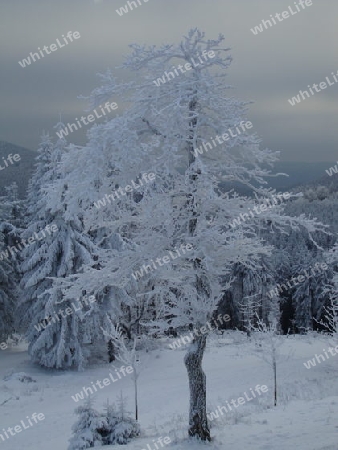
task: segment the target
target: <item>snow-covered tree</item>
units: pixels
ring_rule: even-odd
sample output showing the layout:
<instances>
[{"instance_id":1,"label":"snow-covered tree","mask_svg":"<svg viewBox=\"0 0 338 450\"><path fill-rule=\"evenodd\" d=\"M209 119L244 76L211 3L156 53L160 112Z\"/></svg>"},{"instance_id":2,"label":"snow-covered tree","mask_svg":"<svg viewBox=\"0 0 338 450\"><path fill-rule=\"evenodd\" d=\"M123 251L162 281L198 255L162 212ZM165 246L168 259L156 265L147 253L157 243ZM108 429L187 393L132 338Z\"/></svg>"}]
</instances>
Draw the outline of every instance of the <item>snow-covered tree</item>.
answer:
<instances>
[{"instance_id":1,"label":"snow-covered tree","mask_svg":"<svg viewBox=\"0 0 338 450\"><path fill-rule=\"evenodd\" d=\"M23 276L21 284L22 288L22 297L20 307L23 327L26 329L29 351L33 361L47 367L64 368L75 366L82 369L89 352L84 347L93 335L98 335L98 324L94 324L92 318L98 311L98 306L90 302L85 305L77 300L87 294L81 291L77 297L67 298L62 293L53 277L64 278L80 271L83 264L95 266L95 247L88 236L84 234L81 216L75 216L71 219L64 221L64 211L68 208L62 197L60 202L56 207L47 201L44 190L62 177L59 164L67 142L60 138L53 149L48 138L44 136L38 157L38 164L30 188L28 202L30 206L30 222L22 236L25 241L34 240L23 249L21 269ZM63 183L63 192L67 191L67 185Z\"/></svg>"},{"instance_id":2,"label":"snow-covered tree","mask_svg":"<svg viewBox=\"0 0 338 450\"><path fill-rule=\"evenodd\" d=\"M336 346L338 341L338 302L336 298L331 297L330 301L328 305L324 307L323 319L319 322L330 335L332 336L334 345Z\"/></svg>"},{"instance_id":3,"label":"snow-covered tree","mask_svg":"<svg viewBox=\"0 0 338 450\"><path fill-rule=\"evenodd\" d=\"M18 284L19 278L15 248L18 239L19 225L19 214L16 216L13 211L18 211L22 205L16 196L17 192L14 182L7 190L7 195L1 198L0 207L0 341L3 342L12 334L16 327L15 312L17 305L19 293Z\"/></svg>"},{"instance_id":4,"label":"snow-covered tree","mask_svg":"<svg viewBox=\"0 0 338 450\"><path fill-rule=\"evenodd\" d=\"M116 354L116 359L126 365L131 367L132 369L131 377L133 381L134 387L135 418L137 422L139 417L138 404L138 379L142 370L143 366L140 360L139 352L138 352L136 347L137 343L137 337L135 336L131 344L126 343L125 337L121 329L117 326L111 325L109 331L102 329L103 333L114 345L117 350Z\"/></svg>"},{"instance_id":5,"label":"snow-covered tree","mask_svg":"<svg viewBox=\"0 0 338 450\"><path fill-rule=\"evenodd\" d=\"M329 299L326 304L323 308L321 312L321 320L318 320L318 315L315 319L323 328L327 332L332 336L333 345L337 345L338 337L338 269L338 244L337 244L329 250L325 255L328 264L333 273L333 277L327 285L324 293L329 295Z\"/></svg>"},{"instance_id":6,"label":"snow-covered tree","mask_svg":"<svg viewBox=\"0 0 338 450\"><path fill-rule=\"evenodd\" d=\"M231 315L234 325L241 329L244 329L250 338L251 325L256 321L256 313L267 323L272 304L268 294L270 288L272 287L274 274L273 266L269 258L261 258L261 270L252 269L240 264L235 265L229 277L233 279L231 289L226 294L224 300L231 305L232 310Z\"/></svg>"},{"instance_id":7,"label":"snow-covered tree","mask_svg":"<svg viewBox=\"0 0 338 450\"><path fill-rule=\"evenodd\" d=\"M256 344L256 355L269 365L272 369L273 373L274 393L274 406L277 405L277 364L281 357L280 348L283 343L280 334L279 314L276 310L276 315L271 314L269 324L264 323L262 319L257 316L256 324L252 328L254 333Z\"/></svg>"},{"instance_id":8,"label":"snow-covered tree","mask_svg":"<svg viewBox=\"0 0 338 450\"><path fill-rule=\"evenodd\" d=\"M24 200L19 198L19 191L17 183L13 181L10 185L5 187L6 194L4 200L4 206L6 205L9 210L9 220L11 224L19 231L24 225L24 221L25 211Z\"/></svg>"},{"instance_id":9,"label":"snow-covered tree","mask_svg":"<svg viewBox=\"0 0 338 450\"><path fill-rule=\"evenodd\" d=\"M3 233L3 242L5 249L5 254L7 251L9 258L8 260L11 267L13 283L19 285L21 276L20 271L20 267L21 255L20 250L21 238L21 234L24 228L25 222L25 217L26 209L24 205L24 200L19 199L18 187L16 181L5 187L6 195L1 199L2 205L2 210L6 211L3 218L7 218L1 223L1 229ZM15 290L16 302L16 307L18 302L19 290L18 286Z\"/></svg>"},{"instance_id":10,"label":"snow-covered tree","mask_svg":"<svg viewBox=\"0 0 338 450\"><path fill-rule=\"evenodd\" d=\"M18 294L16 284L15 273L11 264L11 261L4 259L1 255L0 266L0 342L6 341L8 337L12 334L15 329L15 311L17 298ZM4 243L4 235L0 230L0 251L1 253L5 250Z\"/></svg>"},{"instance_id":11,"label":"snow-covered tree","mask_svg":"<svg viewBox=\"0 0 338 450\"><path fill-rule=\"evenodd\" d=\"M123 240L120 250L107 252L110 256L100 260L101 270L88 269L72 279L74 292L84 287L95 291L103 284L110 284L126 293L137 282L137 295L157 304L152 326L156 329L187 327L192 324L199 330L211 319L220 300L232 284L223 282L237 263L257 272L262 269L261 260L271 254L271 248L256 230L267 229L271 232L285 228L305 227L312 233L323 228L316 221L282 215L282 201L273 202L274 192L263 187L277 156L275 152L260 149L258 136L248 133L245 124L246 104L228 95L229 88L224 79L231 60L223 46L224 37L220 36L215 40L207 40L201 31L194 29L177 45L165 45L159 48L132 44L132 53L126 60L123 67L137 73L137 80L127 83L118 83L109 72L103 77L104 85L93 92L91 107L109 98L123 96L129 106L121 116L94 127L88 133L89 142L85 147L65 156L63 164L69 189L66 194L69 208L65 215L72 216L82 209L87 230L95 230L103 224ZM185 357L190 389L189 435L205 440L210 440L206 411L206 377L201 365L206 345L207 333L194 337ZM252 198L221 192L219 183L233 180L255 191ZM178 63L191 69L155 87L153 81ZM139 180L150 170L156 174L155 180L130 189L131 180ZM125 186L125 191L109 203L97 200Z\"/></svg>"},{"instance_id":12,"label":"snow-covered tree","mask_svg":"<svg viewBox=\"0 0 338 450\"><path fill-rule=\"evenodd\" d=\"M291 328L303 333L316 327L316 321L321 317L323 309L329 298L326 286L331 283L333 268L325 265L326 259L324 250L332 246L334 235L327 233L315 233L316 246L303 229L290 230L286 233L268 234L266 240L277 248L271 258L272 271L274 282L269 292L277 291L281 300L282 318L282 325L285 333ZM311 203L304 202L303 198L299 197L287 204L286 211L292 214L302 214L306 211L317 217L321 217L323 221L328 224L333 223L319 209L315 209Z\"/></svg>"},{"instance_id":13,"label":"snow-covered tree","mask_svg":"<svg viewBox=\"0 0 338 450\"><path fill-rule=\"evenodd\" d=\"M51 138L48 133L43 133L41 137L41 141L37 153L35 168L34 172L30 180L28 185L27 206L27 225L32 218L37 218L33 216L37 213L37 202L41 201L42 195L42 187L45 183L44 182L45 173L49 171L53 153L54 153L54 146ZM44 210L45 209L41 208L39 210L43 216Z\"/></svg>"},{"instance_id":14,"label":"snow-covered tree","mask_svg":"<svg viewBox=\"0 0 338 450\"><path fill-rule=\"evenodd\" d=\"M251 336L251 333L254 328L254 323L257 316L257 312L259 307L259 302L256 300L255 295L250 295L252 296L247 296L243 298L243 303L240 304L240 310L242 314L244 327L246 331L248 338L252 337Z\"/></svg>"}]
</instances>

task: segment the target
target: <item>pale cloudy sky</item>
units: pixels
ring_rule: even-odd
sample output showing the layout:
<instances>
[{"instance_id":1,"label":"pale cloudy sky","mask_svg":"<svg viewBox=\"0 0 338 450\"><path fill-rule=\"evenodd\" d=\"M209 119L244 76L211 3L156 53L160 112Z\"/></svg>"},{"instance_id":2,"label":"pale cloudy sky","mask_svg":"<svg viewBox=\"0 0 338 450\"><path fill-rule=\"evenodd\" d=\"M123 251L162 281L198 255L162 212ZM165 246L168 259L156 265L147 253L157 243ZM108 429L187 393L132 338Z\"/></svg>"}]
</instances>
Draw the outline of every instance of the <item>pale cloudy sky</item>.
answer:
<instances>
[{"instance_id":1,"label":"pale cloudy sky","mask_svg":"<svg viewBox=\"0 0 338 450\"><path fill-rule=\"evenodd\" d=\"M255 101L250 107L249 117L262 140L262 146L281 151L283 160L314 161L336 161L338 144L338 83L293 107L287 101L301 90L305 90L309 84L318 83L338 70L337 45L338 32L337 28L338 4L335 0L313 0L313 5L255 36L250 30L272 14L287 10L289 5L294 5L294 0L150 0L122 17L115 10L124 5L127 0L0 0L0 46L1 56L0 77L1 94L0 115L0 139L33 149L37 147L42 130L54 133L53 127L61 112L64 123L82 115L87 104L77 96L88 95L98 84L96 73L103 72L109 67L113 69L121 63L130 43L162 44L178 41L190 28L199 27L212 39L222 32L226 38L226 46L231 47L234 60L227 79L235 88L233 93L241 99ZM51 44L69 31L80 31L81 38L24 68L17 63L39 47ZM84 133L74 132L69 139L76 143L84 143Z\"/></svg>"}]
</instances>

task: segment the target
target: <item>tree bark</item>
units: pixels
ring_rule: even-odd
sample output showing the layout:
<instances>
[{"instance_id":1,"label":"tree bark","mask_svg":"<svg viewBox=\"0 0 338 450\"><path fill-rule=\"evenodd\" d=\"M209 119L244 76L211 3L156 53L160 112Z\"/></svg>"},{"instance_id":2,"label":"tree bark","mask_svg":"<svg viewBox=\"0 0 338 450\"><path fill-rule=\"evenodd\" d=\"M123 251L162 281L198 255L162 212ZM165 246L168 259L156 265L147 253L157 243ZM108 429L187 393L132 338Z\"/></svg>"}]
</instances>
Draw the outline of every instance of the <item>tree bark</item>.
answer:
<instances>
[{"instance_id":1,"label":"tree bark","mask_svg":"<svg viewBox=\"0 0 338 450\"><path fill-rule=\"evenodd\" d=\"M202 361L206 345L206 336L199 336L194 338L193 342L191 343L185 356L184 360L188 375L189 382L190 396L189 425L189 436L198 438L204 441L210 441L211 440L209 427L208 426L206 410L206 377L202 367Z\"/></svg>"},{"instance_id":2,"label":"tree bark","mask_svg":"<svg viewBox=\"0 0 338 450\"><path fill-rule=\"evenodd\" d=\"M211 440L207 419L206 408L206 377L202 367L202 361L206 345L206 336L197 336L190 345L184 359L187 370L189 382L190 396L189 421L189 436L201 439L202 441ZM196 232L198 217L197 209L194 196L194 191L201 171L198 169L189 175L189 186L190 190L187 200L187 212L189 216L188 225L188 235L193 238ZM196 111L198 108L197 91L193 91L189 106L190 119L189 122L189 137L187 143L188 164L190 168L195 163L196 157L194 151L194 139L196 132L197 122ZM209 295L208 288L202 276L202 262L197 257L193 262L193 266L196 271L196 290L199 295Z\"/></svg>"}]
</instances>

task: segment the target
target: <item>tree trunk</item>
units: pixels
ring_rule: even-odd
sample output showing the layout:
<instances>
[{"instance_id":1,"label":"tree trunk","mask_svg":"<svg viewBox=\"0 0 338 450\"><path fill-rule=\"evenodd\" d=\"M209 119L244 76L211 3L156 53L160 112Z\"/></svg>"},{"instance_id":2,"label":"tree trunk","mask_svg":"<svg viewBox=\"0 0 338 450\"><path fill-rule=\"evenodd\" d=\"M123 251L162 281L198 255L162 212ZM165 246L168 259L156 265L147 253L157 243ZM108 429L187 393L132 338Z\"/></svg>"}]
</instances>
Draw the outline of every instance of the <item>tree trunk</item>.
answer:
<instances>
[{"instance_id":1,"label":"tree trunk","mask_svg":"<svg viewBox=\"0 0 338 450\"><path fill-rule=\"evenodd\" d=\"M190 345L184 359L187 370L189 382L190 396L189 423L189 436L201 439L202 441L211 440L209 426L208 428L206 409L206 377L202 367L202 361L206 344L206 336L200 336L194 338L193 342Z\"/></svg>"},{"instance_id":2,"label":"tree trunk","mask_svg":"<svg viewBox=\"0 0 338 450\"><path fill-rule=\"evenodd\" d=\"M274 381L274 406L277 406L277 363L275 358L273 362Z\"/></svg>"},{"instance_id":3,"label":"tree trunk","mask_svg":"<svg viewBox=\"0 0 338 450\"><path fill-rule=\"evenodd\" d=\"M201 439L202 441L211 440L210 433L207 421L206 408L206 377L202 367L202 360L206 345L206 336L197 336L190 345L184 359L187 370L189 382L190 396L189 421L189 436ZM198 216L194 193L198 178L201 173L200 169L196 169L194 172L189 174L189 183L190 191L187 198L188 226L188 236L194 237L196 231ZM189 103L189 111L190 115L189 126L189 139L187 143L187 149L189 164L189 168L195 163L196 157L194 151L194 145L197 123L196 111L198 108L197 91L193 91L191 99ZM199 295L209 295L208 287L202 277L202 261L197 258L193 261L193 265L196 272L196 290Z\"/></svg>"},{"instance_id":4,"label":"tree trunk","mask_svg":"<svg viewBox=\"0 0 338 450\"><path fill-rule=\"evenodd\" d=\"M134 381L134 387L135 403L135 420L138 421L138 400L137 383L137 379L135 376Z\"/></svg>"}]
</instances>

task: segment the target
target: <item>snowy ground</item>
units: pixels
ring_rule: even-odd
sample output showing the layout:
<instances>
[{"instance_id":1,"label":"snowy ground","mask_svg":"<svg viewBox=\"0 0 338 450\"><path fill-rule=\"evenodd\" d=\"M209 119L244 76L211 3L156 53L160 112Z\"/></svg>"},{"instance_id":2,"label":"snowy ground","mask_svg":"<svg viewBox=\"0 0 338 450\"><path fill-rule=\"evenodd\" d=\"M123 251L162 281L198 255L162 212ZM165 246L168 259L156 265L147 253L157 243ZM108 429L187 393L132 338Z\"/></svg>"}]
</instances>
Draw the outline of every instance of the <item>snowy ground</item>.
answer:
<instances>
[{"instance_id":1,"label":"snowy ground","mask_svg":"<svg viewBox=\"0 0 338 450\"><path fill-rule=\"evenodd\" d=\"M226 400L236 399L258 384L268 386L269 391L256 399L239 406L233 413L226 414L211 423L212 443L206 446L211 449L252 450L338 450L338 356L333 356L315 367L307 370L302 363L329 348L328 342L317 338L300 336L286 338L282 349L283 357L278 367L280 405L273 409L271 368L254 355L253 346L240 333L231 332L225 337L213 337L209 341L204 363L208 386L208 410L212 411L225 404ZM75 420L74 410L78 404L70 397L81 391L82 387L107 377L109 366L102 366L88 369L83 372L60 372L43 370L31 364L24 345L0 352L0 393L1 429L15 426L34 412L44 414L46 419L4 441L0 440L0 448L8 450L66 450L71 433L71 427ZM139 377L139 408L142 436L122 448L126 450L156 450L153 440L161 436L170 436L172 443L164 447L173 450L193 450L207 445L186 441L188 401L188 382L183 362L184 350L170 350L168 346L169 338L162 348L144 354L145 368ZM129 410L133 407L133 386L130 378L126 377L95 393L95 408L102 409L107 399L115 400L122 390L128 401ZM4 381L11 372L24 372L37 382L26 383L12 377Z\"/></svg>"}]
</instances>

